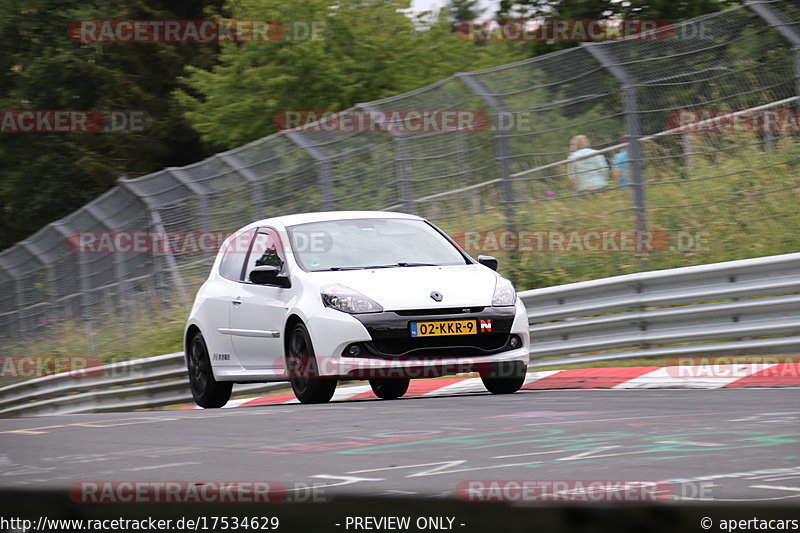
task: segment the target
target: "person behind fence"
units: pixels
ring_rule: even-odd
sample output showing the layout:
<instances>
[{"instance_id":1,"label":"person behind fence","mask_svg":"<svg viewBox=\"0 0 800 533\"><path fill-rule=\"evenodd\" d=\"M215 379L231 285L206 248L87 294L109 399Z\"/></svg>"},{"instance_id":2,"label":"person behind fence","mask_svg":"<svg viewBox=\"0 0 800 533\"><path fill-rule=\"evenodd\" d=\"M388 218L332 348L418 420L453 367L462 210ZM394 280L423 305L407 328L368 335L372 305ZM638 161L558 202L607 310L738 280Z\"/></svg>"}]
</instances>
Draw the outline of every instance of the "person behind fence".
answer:
<instances>
[{"instance_id":1,"label":"person behind fence","mask_svg":"<svg viewBox=\"0 0 800 533\"><path fill-rule=\"evenodd\" d=\"M609 168L605 157L590 147L590 143L587 135L575 135L570 141L569 152L568 175L578 192L591 191L605 188L608 183Z\"/></svg>"},{"instance_id":2,"label":"person behind fence","mask_svg":"<svg viewBox=\"0 0 800 533\"><path fill-rule=\"evenodd\" d=\"M628 163L628 137L626 136L619 139L618 144L623 144L617 151L612 160L611 171L612 178L616 180L619 186L626 189L630 187L630 167Z\"/></svg>"}]
</instances>

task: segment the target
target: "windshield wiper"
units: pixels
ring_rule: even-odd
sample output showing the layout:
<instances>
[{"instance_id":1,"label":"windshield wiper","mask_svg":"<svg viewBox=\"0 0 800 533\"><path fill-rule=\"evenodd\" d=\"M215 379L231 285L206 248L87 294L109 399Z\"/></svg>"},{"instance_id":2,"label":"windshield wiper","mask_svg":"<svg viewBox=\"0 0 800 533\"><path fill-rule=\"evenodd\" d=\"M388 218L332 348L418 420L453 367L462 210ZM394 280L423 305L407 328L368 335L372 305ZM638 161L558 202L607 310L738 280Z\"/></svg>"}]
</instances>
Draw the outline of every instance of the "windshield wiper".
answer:
<instances>
[{"instance_id":1,"label":"windshield wiper","mask_svg":"<svg viewBox=\"0 0 800 533\"><path fill-rule=\"evenodd\" d=\"M334 271L355 270L369 269L382 268L390 268L398 265L373 265L371 266L362 266L336 267L332 267L326 270Z\"/></svg>"},{"instance_id":2,"label":"windshield wiper","mask_svg":"<svg viewBox=\"0 0 800 533\"><path fill-rule=\"evenodd\" d=\"M339 266L331 267L325 270L334 271L355 270L384 268L403 267L430 266L439 266L431 263L424 263L408 262L402 261L397 263L388 265L353 266Z\"/></svg>"}]
</instances>

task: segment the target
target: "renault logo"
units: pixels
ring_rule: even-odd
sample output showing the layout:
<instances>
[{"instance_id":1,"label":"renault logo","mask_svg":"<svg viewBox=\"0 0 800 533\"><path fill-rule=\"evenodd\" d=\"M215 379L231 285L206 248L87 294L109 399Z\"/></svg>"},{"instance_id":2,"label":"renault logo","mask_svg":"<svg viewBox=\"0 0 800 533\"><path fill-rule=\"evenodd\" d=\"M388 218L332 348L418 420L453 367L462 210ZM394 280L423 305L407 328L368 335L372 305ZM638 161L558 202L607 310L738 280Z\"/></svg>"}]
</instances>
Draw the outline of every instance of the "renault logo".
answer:
<instances>
[{"instance_id":1,"label":"renault logo","mask_svg":"<svg viewBox=\"0 0 800 533\"><path fill-rule=\"evenodd\" d=\"M443 299L443 295L440 293L436 291L431 291L430 296L433 300L437 302L441 302Z\"/></svg>"}]
</instances>

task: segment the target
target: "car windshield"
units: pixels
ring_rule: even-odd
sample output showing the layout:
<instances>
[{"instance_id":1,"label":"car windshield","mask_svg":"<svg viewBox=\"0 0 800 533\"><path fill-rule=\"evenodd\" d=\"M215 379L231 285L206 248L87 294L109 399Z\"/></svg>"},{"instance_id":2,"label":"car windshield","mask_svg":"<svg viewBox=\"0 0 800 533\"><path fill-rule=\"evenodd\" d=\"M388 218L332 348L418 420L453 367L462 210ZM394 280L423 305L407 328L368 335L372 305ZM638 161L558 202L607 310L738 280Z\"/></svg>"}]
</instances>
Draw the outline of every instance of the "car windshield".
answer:
<instances>
[{"instance_id":1,"label":"car windshield","mask_svg":"<svg viewBox=\"0 0 800 533\"><path fill-rule=\"evenodd\" d=\"M288 228L294 254L299 266L308 271L343 270L355 269L467 264L467 260L448 239L423 220L393 219L352 219L315 222L296 225Z\"/></svg>"}]
</instances>

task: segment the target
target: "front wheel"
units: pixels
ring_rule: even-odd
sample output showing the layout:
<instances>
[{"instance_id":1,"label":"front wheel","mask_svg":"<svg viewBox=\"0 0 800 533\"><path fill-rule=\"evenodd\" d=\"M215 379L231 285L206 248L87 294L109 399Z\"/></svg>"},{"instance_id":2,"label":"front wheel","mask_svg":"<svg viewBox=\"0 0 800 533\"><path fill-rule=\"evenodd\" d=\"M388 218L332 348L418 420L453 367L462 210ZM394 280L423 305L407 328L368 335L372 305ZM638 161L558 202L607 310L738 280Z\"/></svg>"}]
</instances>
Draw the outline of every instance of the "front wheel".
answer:
<instances>
[{"instance_id":1,"label":"front wheel","mask_svg":"<svg viewBox=\"0 0 800 533\"><path fill-rule=\"evenodd\" d=\"M198 406L205 408L218 408L223 406L230 400L233 382L218 382L214 377L206 344L202 335L199 331L194 336L190 344L187 362L191 390L194 400Z\"/></svg>"},{"instance_id":2,"label":"front wheel","mask_svg":"<svg viewBox=\"0 0 800 533\"><path fill-rule=\"evenodd\" d=\"M494 394L509 394L517 392L523 386L527 371L527 367L523 362L510 362L496 363L492 364L489 373L481 376L482 381L487 390Z\"/></svg>"},{"instance_id":3,"label":"front wheel","mask_svg":"<svg viewBox=\"0 0 800 533\"><path fill-rule=\"evenodd\" d=\"M292 388L297 399L303 404L320 403L326 403L332 398L337 384L337 379L320 378L313 348L310 337L304 324L299 323L294 328L289 339L288 353L286 357Z\"/></svg>"},{"instance_id":4,"label":"front wheel","mask_svg":"<svg viewBox=\"0 0 800 533\"><path fill-rule=\"evenodd\" d=\"M369 380L370 385L374 393L378 398L385 399L395 399L401 397L407 392L410 383L410 379L406 378L393 379L385 378L376 379L378 378Z\"/></svg>"}]
</instances>

